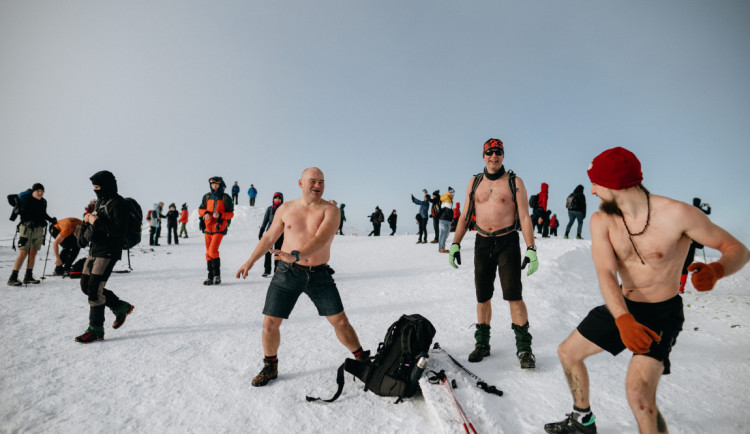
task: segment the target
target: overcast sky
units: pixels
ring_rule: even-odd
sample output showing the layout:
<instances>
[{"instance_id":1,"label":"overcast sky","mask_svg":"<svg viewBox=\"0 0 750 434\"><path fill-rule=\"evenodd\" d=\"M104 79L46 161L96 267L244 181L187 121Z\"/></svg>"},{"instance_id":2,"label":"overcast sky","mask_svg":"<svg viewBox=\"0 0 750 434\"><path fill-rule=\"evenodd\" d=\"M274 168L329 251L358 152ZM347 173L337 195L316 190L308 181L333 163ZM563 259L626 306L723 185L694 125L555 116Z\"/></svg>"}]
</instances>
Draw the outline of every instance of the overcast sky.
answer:
<instances>
[{"instance_id":1,"label":"overcast sky","mask_svg":"<svg viewBox=\"0 0 750 434\"><path fill-rule=\"evenodd\" d=\"M261 191L257 205L268 206L275 190L292 199L300 194L296 182L305 167L316 165L326 173L326 198L346 203L349 222L365 227L375 205L400 212L399 232L415 232L413 194L454 186L460 202L471 175L482 170L481 146L488 137L499 137L506 144L506 166L524 179L532 195L544 181L550 184L550 207L566 225L565 198L578 183L591 190L585 171L595 155L608 148L624 145L643 162L644 184L653 192L689 202L697 195L713 207L712 219L749 243L747 186L750 179L750 2L744 1L401 1L29 1L7 0L0 2L0 144L4 161L0 179L5 194L19 192L37 182L44 183L51 216L79 216L92 194L89 175L104 168L116 174L122 195L136 197L145 209L156 201L186 203L196 209L210 176L221 175L230 184L239 180L244 203L250 182ZM590 211L600 200L587 195Z\"/></svg>"}]
</instances>

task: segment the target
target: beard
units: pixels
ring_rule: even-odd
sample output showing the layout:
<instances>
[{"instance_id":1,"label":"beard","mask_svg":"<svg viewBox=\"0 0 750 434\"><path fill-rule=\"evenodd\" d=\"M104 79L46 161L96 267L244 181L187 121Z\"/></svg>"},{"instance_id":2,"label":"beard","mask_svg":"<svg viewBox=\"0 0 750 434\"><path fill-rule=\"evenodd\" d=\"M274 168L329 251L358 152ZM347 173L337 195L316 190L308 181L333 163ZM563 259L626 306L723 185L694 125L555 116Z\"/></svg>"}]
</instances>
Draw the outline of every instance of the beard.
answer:
<instances>
[{"instance_id":1,"label":"beard","mask_svg":"<svg viewBox=\"0 0 750 434\"><path fill-rule=\"evenodd\" d=\"M608 215L617 215L622 216L622 212L619 208L614 200L602 200L599 209L603 212Z\"/></svg>"}]
</instances>

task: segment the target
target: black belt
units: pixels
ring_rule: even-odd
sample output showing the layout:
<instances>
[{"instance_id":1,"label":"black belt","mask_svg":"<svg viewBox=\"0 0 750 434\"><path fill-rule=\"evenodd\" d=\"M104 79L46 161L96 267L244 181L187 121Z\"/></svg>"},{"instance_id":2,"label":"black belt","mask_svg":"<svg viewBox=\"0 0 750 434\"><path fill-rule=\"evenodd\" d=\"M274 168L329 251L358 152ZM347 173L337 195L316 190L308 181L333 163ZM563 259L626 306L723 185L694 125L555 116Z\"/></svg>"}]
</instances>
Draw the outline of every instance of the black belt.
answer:
<instances>
[{"instance_id":1,"label":"black belt","mask_svg":"<svg viewBox=\"0 0 750 434\"><path fill-rule=\"evenodd\" d=\"M518 220L513 225L496 231L490 232L484 230L477 225L475 227L478 233L483 236L488 237L496 237L504 235L508 233L513 232L519 229Z\"/></svg>"},{"instance_id":2,"label":"black belt","mask_svg":"<svg viewBox=\"0 0 750 434\"><path fill-rule=\"evenodd\" d=\"M306 266L296 263L297 262L289 264L293 267L298 269L307 271L312 272L314 272L326 270L330 268L328 264L325 264L313 266Z\"/></svg>"}]
</instances>

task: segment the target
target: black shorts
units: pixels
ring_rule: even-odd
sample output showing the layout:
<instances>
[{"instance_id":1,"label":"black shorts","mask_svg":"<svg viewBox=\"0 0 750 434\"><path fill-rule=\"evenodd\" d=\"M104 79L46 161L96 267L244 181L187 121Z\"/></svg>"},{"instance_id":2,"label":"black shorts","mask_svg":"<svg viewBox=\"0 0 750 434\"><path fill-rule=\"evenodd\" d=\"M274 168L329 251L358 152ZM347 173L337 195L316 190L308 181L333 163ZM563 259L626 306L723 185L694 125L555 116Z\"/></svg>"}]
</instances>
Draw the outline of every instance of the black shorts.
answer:
<instances>
[{"instance_id":1,"label":"black shorts","mask_svg":"<svg viewBox=\"0 0 750 434\"><path fill-rule=\"evenodd\" d=\"M500 281L504 300L513 301L522 300L521 266L521 256L518 231L503 236L493 237L476 236L474 255L476 296L479 303L485 302L493 298L496 270L499 270Z\"/></svg>"},{"instance_id":2,"label":"black shorts","mask_svg":"<svg viewBox=\"0 0 750 434\"><path fill-rule=\"evenodd\" d=\"M659 334L661 338L660 342L652 342L649 352L643 355L651 357L664 363L664 375L670 374L670 365L669 356L684 322L684 316L682 298L677 295L671 299L657 303L642 303L625 300L629 311L637 321ZM577 328L581 335L598 346L614 355L618 354L626 348L621 339L620 334L613 317L606 306L602 305L591 310Z\"/></svg>"},{"instance_id":3,"label":"black shorts","mask_svg":"<svg viewBox=\"0 0 750 434\"><path fill-rule=\"evenodd\" d=\"M268 289L263 310L263 315L287 319L294 307L299 296L304 292L310 297L317 309L320 316L329 316L337 314L344 310L340 296L332 276L333 270L327 266L318 266L313 270L303 269L280 260Z\"/></svg>"}]
</instances>

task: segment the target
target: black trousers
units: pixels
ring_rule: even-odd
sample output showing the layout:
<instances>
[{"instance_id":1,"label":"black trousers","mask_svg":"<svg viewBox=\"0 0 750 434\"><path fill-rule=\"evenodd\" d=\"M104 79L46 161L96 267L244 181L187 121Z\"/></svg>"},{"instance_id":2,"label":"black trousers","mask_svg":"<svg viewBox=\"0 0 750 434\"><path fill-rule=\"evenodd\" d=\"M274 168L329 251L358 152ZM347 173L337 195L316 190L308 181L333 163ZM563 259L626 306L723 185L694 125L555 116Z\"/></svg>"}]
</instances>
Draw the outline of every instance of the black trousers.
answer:
<instances>
[{"instance_id":1,"label":"black trousers","mask_svg":"<svg viewBox=\"0 0 750 434\"><path fill-rule=\"evenodd\" d=\"M264 270L265 274L271 274L271 263L272 255L266 251L264 259ZM282 234L274 244L274 249L280 249L282 246L284 237L282 232ZM279 260L274 260L274 273L278 265Z\"/></svg>"}]
</instances>

